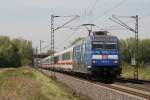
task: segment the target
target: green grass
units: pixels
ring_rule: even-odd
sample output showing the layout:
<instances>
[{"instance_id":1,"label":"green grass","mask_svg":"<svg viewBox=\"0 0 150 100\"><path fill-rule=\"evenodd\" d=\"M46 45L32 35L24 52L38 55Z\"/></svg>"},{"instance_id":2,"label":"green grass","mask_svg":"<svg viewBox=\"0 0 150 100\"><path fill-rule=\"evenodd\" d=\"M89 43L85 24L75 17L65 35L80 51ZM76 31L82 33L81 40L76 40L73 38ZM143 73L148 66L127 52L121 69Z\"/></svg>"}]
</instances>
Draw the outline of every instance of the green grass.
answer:
<instances>
[{"instance_id":1,"label":"green grass","mask_svg":"<svg viewBox=\"0 0 150 100\"><path fill-rule=\"evenodd\" d=\"M29 67L21 67L23 68L11 69L4 69L6 70L0 69L0 100L89 100L88 98L81 96L77 95L73 95L73 92L64 84L56 80L52 79L44 75L38 71Z\"/></svg>"},{"instance_id":2,"label":"green grass","mask_svg":"<svg viewBox=\"0 0 150 100\"><path fill-rule=\"evenodd\" d=\"M29 72L21 71L19 71L15 69L9 69L5 71L0 74L0 78L4 78L13 77L18 77L22 76L30 78L33 78L34 80L35 76L32 72L27 71Z\"/></svg>"},{"instance_id":3,"label":"green grass","mask_svg":"<svg viewBox=\"0 0 150 100\"><path fill-rule=\"evenodd\" d=\"M139 79L144 80L149 80L150 82L150 66L146 66L148 67L139 67L138 71L139 69ZM126 78L134 78L134 67L133 66L125 65L124 64L122 72L122 76Z\"/></svg>"}]
</instances>

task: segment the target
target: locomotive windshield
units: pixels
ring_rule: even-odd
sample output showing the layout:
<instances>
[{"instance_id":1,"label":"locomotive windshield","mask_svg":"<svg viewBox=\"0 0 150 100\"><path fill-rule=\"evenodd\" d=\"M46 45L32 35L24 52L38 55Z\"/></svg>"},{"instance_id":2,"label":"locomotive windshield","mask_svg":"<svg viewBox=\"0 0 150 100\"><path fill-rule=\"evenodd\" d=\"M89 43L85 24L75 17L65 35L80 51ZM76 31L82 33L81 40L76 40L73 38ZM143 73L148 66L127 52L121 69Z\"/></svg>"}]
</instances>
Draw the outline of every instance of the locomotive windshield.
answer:
<instances>
[{"instance_id":1,"label":"locomotive windshield","mask_svg":"<svg viewBox=\"0 0 150 100\"><path fill-rule=\"evenodd\" d=\"M93 42L92 47L94 49L100 49L98 50L104 49L104 42Z\"/></svg>"},{"instance_id":2,"label":"locomotive windshield","mask_svg":"<svg viewBox=\"0 0 150 100\"><path fill-rule=\"evenodd\" d=\"M105 43L104 49L109 50L116 49L116 45L118 44L115 43Z\"/></svg>"},{"instance_id":3,"label":"locomotive windshield","mask_svg":"<svg viewBox=\"0 0 150 100\"><path fill-rule=\"evenodd\" d=\"M101 50L112 50L117 49L117 44L116 43L112 43L108 42L109 43L105 42L93 42L92 45L92 49Z\"/></svg>"}]
</instances>

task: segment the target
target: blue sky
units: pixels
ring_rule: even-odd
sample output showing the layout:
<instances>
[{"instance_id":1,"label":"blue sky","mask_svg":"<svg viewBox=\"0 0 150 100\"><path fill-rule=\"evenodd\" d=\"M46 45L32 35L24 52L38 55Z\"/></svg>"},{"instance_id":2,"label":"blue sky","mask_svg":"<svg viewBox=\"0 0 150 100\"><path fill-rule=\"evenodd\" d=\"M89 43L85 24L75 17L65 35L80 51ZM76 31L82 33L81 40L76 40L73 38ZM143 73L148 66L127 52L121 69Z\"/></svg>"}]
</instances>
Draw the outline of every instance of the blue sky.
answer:
<instances>
[{"instance_id":1,"label":"blue sky","mask_svg":"<svg viewBox=\"0 0 150 100\"><path fill-rule=\"evenodd\" d=\"M137 14L138 16L143 18L139 18L139 28L140 38L150 38L150 16L149 18L150 12L150 0L0 0L0 35L6 35L11 37L12 38L21 37L30 40L34 41L33 42L34 47L39 45L39 40L50 41L50 15L52 14L61 16L72 15L78 15L81 17L75 21L66 26L72 27L70 26L77 26L81 25L85 23L93 23L97 25L93 30L108 29L112 35L116 35L120 38L123 38L134 37L134 34L131 32L126 30L111 30L112 28L117 26L120 29L121 27L108 19L110 17L113 15L124 16L132 16ZM56 49L60 50L61 49L69 44L71 41L80 36L87 36L87 32L85 28L84 27L80 27L81 29L76 30L72 30L64 28L57 31L56 31L55 35L56 41ZM70 17L68 18L59 18L55 19L55 23L56 27L64 23L71 18ZM132 20L127 18L122 18L120 19L127 23L131 26L134 27L134 23L135 23L133 19ZM48 42L44 42L43 47L48 44ZM89 11L92 10L92 12ZM142 16L147 16L145 17Z\"/></svg>"}]
</instances>

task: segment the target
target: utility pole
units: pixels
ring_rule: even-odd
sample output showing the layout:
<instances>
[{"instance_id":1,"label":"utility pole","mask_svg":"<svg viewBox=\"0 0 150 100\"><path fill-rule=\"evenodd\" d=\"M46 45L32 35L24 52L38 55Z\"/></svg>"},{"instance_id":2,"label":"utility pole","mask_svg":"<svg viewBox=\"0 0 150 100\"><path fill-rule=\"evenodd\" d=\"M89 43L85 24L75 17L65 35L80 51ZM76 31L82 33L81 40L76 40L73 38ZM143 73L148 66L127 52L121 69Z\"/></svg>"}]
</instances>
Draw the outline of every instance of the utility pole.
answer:
<instances>
[{"instance_id":1,"label":"utility pole","mask_svg":"<svg viewBox=\"0 0 150 100\"><path fill-rule=\"evenodd\" d=\"M136 56L136 68L134 72L134 78L138 80L138 76L139 78L138 74L139 60L139 55L138 57L139 53L139 44L138 40L139 42L138 35L138 15L137 15L134 17L136 21L135 29L135 33L136 45L136 50L135 48L136 54L135 52Z\"/></svg>"},{"instance_id":2,"label":"utility pole","mask_svg":"<svg viewBox=\"0 0 150 100\"><path fill-rule=\"evenodd\" d=\"M34 49L34 67L39 67L38 62L38 55L37 57L38 53L38 48L37 45Z\"/></svg>"},{"instance_id":3,"label":"utility pole","mask_svg":"<svg viewBox=\"0 0 150 100\"><path fill-rule=\"evenodd\" d=\"M40 52L39 52L41 56L42 50L42 43L46 42L41 40L40 41Z\"/></svg>"},{"instance_id":4,"label":"utility pole","mask_svg":"<svg viewBox=\"0 0 150 100\"><path fill-rule=\"evenodd\" d=\"M42 61L42 43L45 41L40 40L40 51L39 49L40 52L39 53L40 57L39 55L40 59L40 68L42 64L42 63L41 59Z\"/></svg>"},{"instance_id":5,"label":"utility pole","mask_svg":"<svg viewBox=\"0 0 150 100\"><path fill-rule=\"evenodd\" d=\"M54 36L54 17L55 17L57 16L51 15L51 52L52 50L50 62L51 62L51 69L54 69L54 44L55 46L54 41L55 43ZM52 73L53 75L53 71L51 71L51 76L53 76ZM54 71L54 75L55 77L55 73Z\"/></svg>"},{"instance_id":6,"label":"utility pole","mask_svg":"<svg viewBox=\"0 0 150 100\"><path fill-rule=\"evenodd\" d=\"M138 74L139 60L139 55L138 57L139 53L138 55L139 51L139 47L138 44L139 46L138 33L138 15L134 16L127 16L130 18L134 18L136 23L135 25L135 29L134 29L126 24L118 18L116 16L112 16L112 18L108 18L111 20L125 28L135 33L136 46L135 49L135 61L134 74L134 79L138 80Z\"/></svg>"},{"instance_id":7,"label":"utility pole","mask_svg":"<svg viewBox=\"0 0 150 100\"><path fill-rule=\"evenodd\" d=\"M75 20L79 17L78 15L74 16L57 16L51 15L51 51L52 49L51 57L51 61L50 59L52 71L51 72L51 76L53 76L55 77L54 64L54 58L55 48L54 50L55 46L55 39L54 32L59 29L64 27L66 25ZM60 26L56 28L55 27L54 22L54 18L56 18L57 17L75 17L73 18ZM52 75L52 74L53 74L54 75Z\"/></svg>"},{"instance_id":8,"label":"utility pole","mask_svg":"<svg viewBox=\"0 0 150 100\"><path fill-rule=\"evenodd\" d=\"M42 44L42 40L40 40L40 58L41 56L41 52ZM42 64L41 58L40 59L40 68Z\"/></svg>"},{"instance_id":9,"label":"utility pole","mask_svg":"<svg viewBox=\"0 0 150 100\"><path fill-rule=\"evenodd\" d=\"M42 41L40 39L40 55L41 53L41 43Z\"/></svg>"}]
</instances>

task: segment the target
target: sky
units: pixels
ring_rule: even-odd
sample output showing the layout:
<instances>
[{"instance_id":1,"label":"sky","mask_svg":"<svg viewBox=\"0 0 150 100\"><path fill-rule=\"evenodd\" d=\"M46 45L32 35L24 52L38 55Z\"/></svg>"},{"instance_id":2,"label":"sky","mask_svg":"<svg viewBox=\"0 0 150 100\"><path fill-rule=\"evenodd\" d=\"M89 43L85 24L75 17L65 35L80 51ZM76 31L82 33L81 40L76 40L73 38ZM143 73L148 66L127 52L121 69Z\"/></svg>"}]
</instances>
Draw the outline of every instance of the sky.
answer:
<instances>
[{"instance_id":1,"label":"sky","mask_svg":"<svg viewBox=\"0 0 150 100\"><path fill-rule=\"evenodd\" d=\"M44 41L42 44L43 51L46 51L50 46L50 26L51 18L50 18L52 14L60 17L54 19L55 28L59 27L60 26L77 15L81 16L64 27L56 31L55 32L55 49L58 51L68 46L71 41L80 36L80 37L84 37L88 36L88 33L85 27L81 26L83 24L91 23L96 25L97 26L93 27L93 31L100 30L105 30L109 31L111 35L115 35L119 37L117 38L123 39L131 37L134 37L134 33L127 30L110 20L108 19L114 15L118 17L118 18L128 25L133 28L135 27L135 19L127 17L127 16L133 16L138 15L139 17L139 36L141 39L146 38L150 38L150 27L149 29L150 23L150 0L0 0L0 35L4 35L8 36L12 38L16 38L20 37L32 41L34 47L39 47L40 41L40 40ZM67 17L62 17L64 16L69 16ZM126 17L122 17L122 16L126 16Z\"/></svg>"}]
</instances>

